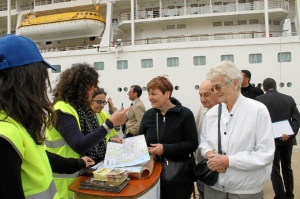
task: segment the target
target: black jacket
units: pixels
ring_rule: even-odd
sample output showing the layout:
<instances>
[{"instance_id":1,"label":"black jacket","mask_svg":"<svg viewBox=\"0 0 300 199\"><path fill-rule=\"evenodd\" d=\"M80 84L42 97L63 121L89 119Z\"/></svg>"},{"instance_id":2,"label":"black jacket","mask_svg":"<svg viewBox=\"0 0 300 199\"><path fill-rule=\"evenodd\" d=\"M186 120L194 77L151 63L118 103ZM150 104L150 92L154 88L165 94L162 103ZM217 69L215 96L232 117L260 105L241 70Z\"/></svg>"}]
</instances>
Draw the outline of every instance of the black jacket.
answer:
<instances>
[{"instance_id":1,"label":"black jacket","mask_svg":"<svg viewBox=\"0 0 300 199\"><path fill-rule=\"evenodd\" d=\"M277 91L272 89L267 91L266 94L257 97L256 100L261 102L266 105L269 111L271 118L272 122L276 122L286 120L288 120L294 132L294 135L290 135L290 138L286 141L281 141L279 138L275 139L275 144L278 145L297 145L295 137L297 134L299 129L300 123L300 115L295 102L293 98L290 96L280 93Z\"/></svg>"},{"instance_id":2,"label":"black jacket","mask_svg":"<svg viewBox=\"0 0 300 199\"><path fill-rule=\"evenodd\" d=\"M248 98L254 99L258 96L264 94L263 90L262 90L259 88L254 87L252 84L248 84L250 85L247 87L242 87L241 90L242 95Z\"/></svg>"},{"instance_id":3,"label":"black jacket","mask_svg":"<svg viewBox=\"0 0 300 199\"><path fill-rule=\"evenodd\" d=\"M150 146L150 142L151 144L158 143L156 125L156 118L158 115L159 142L163 144L163 156L167 158L176 159L183 159L195 151L198 145L197 131L194 116L192 112L187 108L182 106L180 102L174 98L171 98L171 102L176 106L166 112L165 117L161 114L160 110L152 108L146 111L143 117L140 125L139 134L144 134L146 139L147 145Z\"/></svg>"}]
</instances>

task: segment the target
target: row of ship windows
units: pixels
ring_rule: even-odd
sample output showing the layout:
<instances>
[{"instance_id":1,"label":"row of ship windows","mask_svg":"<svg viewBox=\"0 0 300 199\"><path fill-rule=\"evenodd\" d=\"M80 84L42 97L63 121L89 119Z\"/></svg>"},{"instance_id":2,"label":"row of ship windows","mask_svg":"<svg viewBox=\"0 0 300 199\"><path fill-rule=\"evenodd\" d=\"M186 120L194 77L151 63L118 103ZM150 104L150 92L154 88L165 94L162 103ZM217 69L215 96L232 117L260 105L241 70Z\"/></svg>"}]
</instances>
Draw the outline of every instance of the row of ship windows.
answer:
<instances>
[{"instance_id":1,"label":"row of ship windows","mask_svg":"<svg viewBox=\"0 0 300 199\"><path fill-rule=\"evenodd\" d=\"M278 62L291 62L291 52L281 52L277 54L277 58ZM258 53L259 54L249 54L249 63L252 64L262 63L262 54ZM194 56L193 59L193 64L196 66L201 66L206 65L206 56ZM167 66L170 67L178 67L179 65L179 58L177 57L171 57L167 58ZM153 59L141 59L141 67L144 68L153 68ZM117 69L119 70L128 69L128 60L118 60L117 63ZM104 70L104 62L94 62L94 66L95 70ZM234 56L232 55L221 55L221 61L226 60L228 60L234 62ZM54 65L57 69L56 71L52 70L52 73L60 73L61 71L61 65ZM72 65L78 65L78 63L74 64Z\"/></svg>"}]
</instances>

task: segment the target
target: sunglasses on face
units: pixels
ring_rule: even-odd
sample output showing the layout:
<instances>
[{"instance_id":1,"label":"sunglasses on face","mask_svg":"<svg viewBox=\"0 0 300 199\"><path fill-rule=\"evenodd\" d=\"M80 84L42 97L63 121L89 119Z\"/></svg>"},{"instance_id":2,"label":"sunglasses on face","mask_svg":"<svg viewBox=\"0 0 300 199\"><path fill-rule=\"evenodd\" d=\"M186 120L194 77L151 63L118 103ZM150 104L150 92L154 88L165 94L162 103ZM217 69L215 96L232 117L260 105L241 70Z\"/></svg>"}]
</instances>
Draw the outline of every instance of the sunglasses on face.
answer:
<instances>
[{"instance_id":1,"label":"sunglasses on face","mask_svg":"<svg viewBox=\"0 0 300 199\"><path fill-rule=\"evenodd\" d=\"M105 105L107 104L107 101L97 100L91 100L93 101L100 105L102 104Z\"/></svg>"},{"instance_id":2,"label":"sunglasses on face","mask_svg":"<svg viewBox=\"0 0 300 199\"><path fill-rule=\"evenodd\" d=\"M223 86L227 84L227 83L222 84L224 85L220 84L217 84L213 86L212 87L212 91L218 91L219 92L221 90Z\"/></svg>"}]
</instances>

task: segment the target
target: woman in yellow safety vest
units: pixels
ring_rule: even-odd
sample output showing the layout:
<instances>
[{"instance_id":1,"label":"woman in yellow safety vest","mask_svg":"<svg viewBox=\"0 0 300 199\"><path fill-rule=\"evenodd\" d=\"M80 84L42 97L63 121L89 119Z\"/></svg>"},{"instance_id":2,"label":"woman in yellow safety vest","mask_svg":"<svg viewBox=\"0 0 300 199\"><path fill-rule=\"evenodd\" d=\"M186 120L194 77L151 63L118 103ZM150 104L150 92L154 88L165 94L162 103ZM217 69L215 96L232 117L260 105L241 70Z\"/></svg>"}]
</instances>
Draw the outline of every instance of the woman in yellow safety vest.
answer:
<instances>
[{"instance_id":1,"label":"woman in yellow safety vest","mask_svg":"<svg viewBox=\"0 0 300 199\"><path fill-rule=\"evenodd\" d=\"M44 61L37 47L33 41L21 36L9 35L0 38L0 141L0 198L13 198L22 199L26 198L35 199L59 199L52 177L52 169L57 172L62 173L70 173L94 164L93 160L87 157L80 159L66 159L45 151L44 145L45 135L45 127L55 123L55 115L52 109L51 103L47 94L47 88L51 88L47 68L56 69L52 66Z\"/></svg>"},{"instance_id":2,"label":"woman in yellow safety vest","mask_svg":"<svg viewBox=\"0 0 300 199\"><path fill-rule=\"evenodd\" d=\"M46 146L47 150L67 158L78 158L90 152L91 158L96 157L100 149L100 145L105 137L111 130L115 126L125 123L126 119L126 109L121 111L117 111L112 114L110 118L105 120L105 122L99 125L90 107L92 96L97 87L99 75L96 70L88 65L88 64L85 63L79 64L67 69L62 72L54 89L53 88L54 104L54 110L57 115L57 121L55 125L47 129L46 138ZM68 187L73 180L79 175L79 172L67 175L66 174L62 175L54 172L53 175L55 184L57 188L60 198L67 199L73 198L73 193L68 190Z\"/></svg>"},{"instance_id":3,"label":"woman in yellow safety vest","mask_svg":"<svg viewBox=\"0 0 300 199\"><path fill-rule=\"evenodd\" d=\"M106 104L108 104L109 108L109 113L112 114L116 111L116 108L115 108L111 98L109 97L107 101L106 98L107 94L103 88L98 87L95 91L92 97L90 108L94 113L95 120L99 122L94 124L97 126L98 125L102 125L110 116L103 110ZM90 157L97 163L102 160L104 160L106 149L106 144L108 141L113 142L122 143L122 139L120 138L119 137L117 132L115 128L112 128L110 132L105 136L106 140L102 141L104 142L99 143L100 147L96 152L96 153L92 150L84 154ZM96 156L93 155L96 154Z\"/></svg>"}]
</instances>

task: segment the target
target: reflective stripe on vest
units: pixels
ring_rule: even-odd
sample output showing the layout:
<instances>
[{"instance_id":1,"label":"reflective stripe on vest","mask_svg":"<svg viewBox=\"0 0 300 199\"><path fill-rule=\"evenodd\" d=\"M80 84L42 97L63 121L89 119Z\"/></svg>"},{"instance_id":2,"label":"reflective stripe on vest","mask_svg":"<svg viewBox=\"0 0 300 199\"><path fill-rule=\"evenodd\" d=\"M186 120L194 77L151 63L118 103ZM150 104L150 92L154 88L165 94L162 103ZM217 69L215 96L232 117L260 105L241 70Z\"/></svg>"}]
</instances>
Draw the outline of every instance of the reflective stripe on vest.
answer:
<instances>
[{"instance_id":1,"label":"reflective stripe on vest","mask_svg":"<svg viewBox=\"0 0 300 199\"><path fill-rule=\"evenodd\" d=\"M53 177L58 178L75 178L79 176L80 171L78 171L72 174L62 174L53 172Z\"/></svg>"},{"instance_id":2,"label":"reflective stripe on vest","mask_svg":"<svg viewBox=\"0 0 300 199\"><path fill-rule=\"evenodd\" d=\"M57 148L62 147L66 144L65 140L61 140L53 141L45 140L45 145L50 148Z\"/></svg>"},{"instance_id":3,"label":"reflective stripe on vest","mask_svg":"<svg viewBox=\"0 0 300 199\"><path fill-rule=\"evenodd\" d=\"M56 188L54 183L53 180L50 184L50 185L47 190L43 191L44 192L39 193L26 197L26 199L53 199L56 193Z\"/></svg>"}]
</instances>

